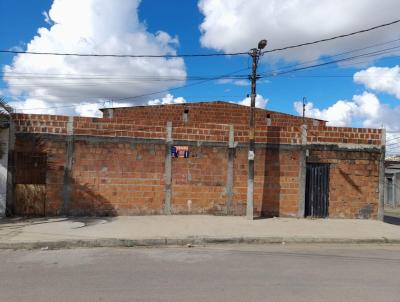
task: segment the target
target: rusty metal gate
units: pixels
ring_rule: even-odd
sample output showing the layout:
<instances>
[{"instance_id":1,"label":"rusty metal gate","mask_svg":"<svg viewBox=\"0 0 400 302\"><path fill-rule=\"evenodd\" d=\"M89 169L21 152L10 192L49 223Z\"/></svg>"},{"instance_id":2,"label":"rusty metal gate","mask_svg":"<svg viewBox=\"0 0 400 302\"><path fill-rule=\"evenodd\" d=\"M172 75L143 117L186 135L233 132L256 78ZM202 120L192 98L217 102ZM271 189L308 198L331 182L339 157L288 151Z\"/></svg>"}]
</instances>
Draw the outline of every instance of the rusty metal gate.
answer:
<instances>
[{"instance_id":1,"label":"rusty metal gate","mask_svg":"<svg viewBox=\"0 0 400 302\"><path fill-rule=\"evenodd\" d=\"M15 197L15 214L25 216L46 216L46 174L48 165L47 164L47 155L43 152L16 152L15 157L16 168Z\"/></svg>"},{"instance_id":2,"label":"rusty metal gate","mask_svg":"<svg viewBox=\"0 0 400 302\"><path fill-rule=\"evenodd\" d=\"M311 163L307 164L306 183L305 217L325 218L328 216L329 198L329 164L318 164Z\"/></svg>"}]
</instances>

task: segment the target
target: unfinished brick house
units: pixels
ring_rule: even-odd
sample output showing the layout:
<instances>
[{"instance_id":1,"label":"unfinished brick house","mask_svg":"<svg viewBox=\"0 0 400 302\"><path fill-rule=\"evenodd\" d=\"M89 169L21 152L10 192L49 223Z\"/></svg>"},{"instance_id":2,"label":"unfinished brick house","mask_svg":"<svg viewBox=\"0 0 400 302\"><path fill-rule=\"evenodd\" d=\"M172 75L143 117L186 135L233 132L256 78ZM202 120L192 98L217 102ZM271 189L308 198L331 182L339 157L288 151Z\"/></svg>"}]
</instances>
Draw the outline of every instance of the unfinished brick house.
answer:
<instances>
[{"instance_id":1,"label":"unfinished brick house","mask_svg":"<svg viewBox=\"0 0 400 302\"><path fill-rule=\"evenodd\" d=\"M7 207L10 213L22 215L127 215L170 214L195 214L244 215L246 210L248 136L249 107L219 101L213 102L103 109L103 118L73 117L50 115L15 114L10 129L9 160L9 182L7 194ZM383 203L381 184L384 152L383 130L328 127L325 121L256 109L256 136L254 214L258 216L377 218Z\"/></svg>"}]
</instances>

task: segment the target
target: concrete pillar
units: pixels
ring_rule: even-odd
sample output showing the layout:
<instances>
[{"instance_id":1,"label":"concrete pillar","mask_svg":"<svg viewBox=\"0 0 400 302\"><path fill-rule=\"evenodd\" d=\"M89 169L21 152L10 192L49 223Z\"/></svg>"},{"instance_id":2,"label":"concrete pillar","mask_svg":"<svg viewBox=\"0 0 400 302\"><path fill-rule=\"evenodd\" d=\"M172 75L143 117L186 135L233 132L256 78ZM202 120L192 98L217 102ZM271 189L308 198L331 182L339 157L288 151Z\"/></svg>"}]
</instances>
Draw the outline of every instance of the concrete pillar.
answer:
<instances>
[{"instance_id":1,"label":"concrete pillar","mask_svg":"<svg viewBox=\"0 0 400 302\"><path fill-rule=\"evenodd\" d=\"M386 174L383 181L385 183L383 184L384 190L383 195L384 201L384 205L389 205L388 194L388 190L389 188L387 179Z\"/></svg>"},{"instance_id":2,"label":"concrete pillar","mask_svg":"<svg viewBox=\"0 0 400 302\"><path fill-rule=\"evenodd\" d=\"M306 173L307 151L307 125L302 125L301 128L301 141L302 147L300 152L299 165L299 185L298 208L298 212L297 216L302 219L305 215L305 206L306 184Z\"/></svg>"},{"instance_id":3,"label":"concrete pillar","mask_svg":"<svg viewBox=\"0 0 400 302\"><path fill-rule=\"evenodd\" d=\"M392 206L395 207L396 207L397 203L397 174L395 173L393 174L392 183Z\"/></svg>"},{"instance_id":4,"label":"concrete pillar","mask_svg":"<svg viewBox=\"0 0 400 302\"><path fill-rule=\"evenodd\" d=\"M386 191L385 180L385 153L386 137L386 133L385 129L382 129L381 147L381 151L379 165L379 197L378 216L378 220L379 220L383 221L384 215L385 189Z\"/></svg>"},{"instance_id":5,"label":"concrete pillar","mask_svg":"<svg viewBox=\"0 0 400 302\"><path fill-rule=\"evenodd\" d=\"M397 173L396 176L396 196L395 205L396 207L400 207L400 173Z\"/></svg>"},{"instance_id":6,"label":"concrete pillar","mask_svg":"<svg viewBox=\"0 0 400 302\"><path fill-rule=\"evenodd\" d=\"M7 185L7 176L8 158L9 134L9 130L10 129L6 128L4 129L0 129L0 146L2 155L0 159L0 218L5 216L6 212L6 207Z\"/></svg>"},{"instance_id":7,"label":"concrete pillar","mask_svg":"<svg viewBox=\"0 0 400 302\"><path fill-rule=\"evenodd\" d=\"M169 215L171 215L171 211L172 189L172 163L171 148L173 144L172 133L172 122L168 121L170 122L167 122L166 130L167 134L166 138L166 142L165 165L165 191L164 210L164 214Z\"/></svg>"},{"instance_id":8,"label":"concrete pillar","mask_svg":"<svg viewBox=\"0 0 400 302\"><path fill-rule=\"evenodd\" d=\"M67 124L66 148L65 164L64 169L64 173L63 190L62 194L63 202L61 213L63 215L68 215L69 211L72 187L72 170L74 154L74 142L73 137L74 133L73 128L73 117L69 117Z\"/></svg>"},{"instance_id":9,"label":"concrete pillar","mask_svg":"<svg viewBox=\"0 0 400 302\"><path fill-rule=\"evenodd\" d=\"M14 152L15 150L15 139L16 141L15 132L15 125L12 118L10 118L9 134L8 145L8 149L7 172L7 186L6 191L7 189L6 198L6 215L11 215L15 213L15 156Z\"/></svg>"},{"instance_id":10,"label":"concrete pillar","mask_svg":"<svg viewBox=\"0 0 400 302\"><path fill-rule=\"evenodd\" d=\"M109 108L108 110L107 108L107 118L108 118L112 119L113 117L114 109L113 108Z\"/></svg>"},{"instance_id":11,"label":"concrete pillar","mask_svg":"<svg viewBox=\"0 0 400 302\"><path fill-rule=\"evenodd\" d=\"M234 176L234 166L235 148L236 146L234 140L234 126L230 125L229 137L228 152L228 161L227 172L226 193L227 198L226 203L226 214L228 215L232 215L233 213L233 198Z\"/></svg>"}]
</instances>

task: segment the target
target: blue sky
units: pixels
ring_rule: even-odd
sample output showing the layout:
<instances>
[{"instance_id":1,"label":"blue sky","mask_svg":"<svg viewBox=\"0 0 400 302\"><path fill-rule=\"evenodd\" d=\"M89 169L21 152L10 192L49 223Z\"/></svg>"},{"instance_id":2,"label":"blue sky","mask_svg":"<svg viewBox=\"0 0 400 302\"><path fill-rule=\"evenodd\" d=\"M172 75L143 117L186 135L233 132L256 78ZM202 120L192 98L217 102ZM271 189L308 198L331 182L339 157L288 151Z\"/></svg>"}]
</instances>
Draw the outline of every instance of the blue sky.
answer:
<instances>
[{"instance_id":1,"label":"blue sky","mask_svg":"<svg viewBox=\"0 0 400 302\"><path fill-rule=\"evenodd\" d=\"M215 0L142 0L119 0L111 2L116 6L111 7L102 0L80 0L55 0L50 22L46 22L44 12L50 12L53 0L30 1L14 0L0 0L0 11L7 12L0 20L0 49L20 48L24 51L35 36L38 41L32 44L30 50L72 52L146 53L156 48L158 52L192 53L237 52L246 51L255 46L261 37L269 40L268 49L315 40L366 28L395 20L400 8L397 0L369 1L354 0L350 5L345 0L327 1L306 0L300 8L295 7L296 0L254 0L250 1L234 0L222 4ZM400 129L398 120L400 91L400 71L394 69L399 63L399 53L396 49L384 56L365 59L361 64L341 66L335 65L264 79L258 85L261 106L266 105L268 109L296 114L295 103L305 96L310 103L307 107L307 115L326 119L334 125L345 125L379 127L383 125L393 131ZM249 92L249 83L224 83L212 81L182 89L173 90L184 85L184 81L168 82L137 83L131 86L122 83L90 86L66 84L66 80L60 82L58 87L48 88L45 82L32 79L21 82L18 78L11 80L3 77L0 86L1 91L14 106L27 112L42 112L62 114L94 114L90 104L106 100L102 96L119 95L123 97L170 89L173 96L165 102L223 100L241 103ZM226 74L249 66L250 62L248 56L232 57L189 58L179 61L149 63L148 70L136 69L134 62L130 68L125 60L109 61L100 58L95 61L69 60L58 62L32 56L27 60L11 61L19 56L0 54L0 63L3 73L7 65L9 74L31 73L35 75L58 74L90 75L99 73L114 76L130 74L162 75L187 76L210 76ZM259 73L263 74L287 66L317 59L321 62L336 54L394 40L388 47L400 45L400 25L393 26L355 37L264 56L259 67ZM83 27L82 38L77 40L77 45L57 43L70 31L78 34ZM55 22L64 25L62 34L51 32L47 38L37 34L38 28L46 28L51 31ZM132 104L145 104L150 100L162 103L165 93L128 101ZM136 34L149 35L148 41L136 46ZM381 11L372 19L363 17L375 12L378 5ZM357 82L352 78L357 71L365 71ZM91 12L100 12L100 17L86 18ZM293 17L293 10L308 17ZM87 103L87 107L72 111L82 103ZM106 9L114 12L108 19ZM103 36L95 30L106 31ZM159 30L168 35L158 35ZM133 37L129 42L123 37ZM369 50L381 50L383 46ZM114 40L106 40L115 35ZM246 76L247 71L239 73ZM330 17L336 21L330 23Z\"/></svg>"}]
</instances>

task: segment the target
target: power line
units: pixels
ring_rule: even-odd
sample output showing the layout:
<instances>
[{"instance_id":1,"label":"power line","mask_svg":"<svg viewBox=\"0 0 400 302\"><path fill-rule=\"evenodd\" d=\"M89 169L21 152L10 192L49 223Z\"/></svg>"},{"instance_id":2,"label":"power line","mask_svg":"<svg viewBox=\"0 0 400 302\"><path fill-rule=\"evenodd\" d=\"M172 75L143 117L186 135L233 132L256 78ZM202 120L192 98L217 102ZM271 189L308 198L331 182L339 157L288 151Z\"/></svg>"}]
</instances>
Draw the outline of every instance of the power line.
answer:
<instances>
[{"instance_id":1,"label":"power line","mask_svg":"<svg viewBox=\"0 0 400 302\"><path fill-rule=\"evenodd\" d=\"M135 81L169 81L202 80L214 79L218 75L208 76L191 76L185 77L183 76L179 77L175 77L171 76L167 77L149 76L149 77L138 76L124 77L120 76L98 77L73 76L21 76L15 75L17 76L7 76L6 79L29 80L59 80L63 81L86 80L96 80L119 81L126 82L130 80ZM239 75L235 76L230 76L220 78L222 79L230 79L234 80L239 79L244 79L248 78L248 75Z\"/></svg>"},{"instance_id":2,"label":"power line","mask_svg":"<svg viewBox=\"0 0 400 302\"><path fill-rule=\"evenodd\" d=\"M165 92L173 91L193 86L202 84L206 82L226 78L236 73L250 69L246 68L234 72L227 75L212 77L202 80L199 78L192 80L201 81L179 87L167 89L135 96L120 98L114 101L120 101L139 98L159 94ZM353 35L369 31L386 26L392 25L400 22L400 19L392 22L384 24L360 31L334 37L317 41L290 46L280 49L269 50L265 52L272 52L304 46L328 41ZM355 58L381 54L389 50L398 48L399 47L394 47L374 52L333 61L295 69L283 72L278 74L279 75L302 70L336 63L355 59ZM106 56L138 57L148 57L145 55L100 55L78 54L45 53L30 53L33 54L43 54L66 55L91 56L99 57L100 56ZM242 53L220 54L196 54L192 55L156 56L148 56L151 57L162 57L166 58L171 57L194 56L220 56L229 55L248 54L243 52ZM35 110L56 108L75 107L78 105L73 105L71 106L61 106L42 108L32 108L29 110ZM30 52L3 51L1 49L0 52L28 53ZM233 79L243 79L248 76L238 76ZM392 41L386 43L391 43Z\"/></svg>"},{"instance_id":3,"label":"power line","mask_svg":"<svg viewBox=\"0 0 400 302\"><path fill-rule=\"evenodd\" d=\"M102 57L125 58L178 58L201 57L216 57L229 56L248 55L248 52L217 53L199 54L169 54L165 55L131 54L92 54L52 52L19 51L17 50L0 50L0 53L22 54L37 55L69 56L86 57ZM346 34L339 35L332 37L304 43L282 47L264 51L263 53L271 53L286 50L307 46L330 41L351 36L375 30L381 28L389 26L400 23L400 19L390 22L365 29L350 33Z\"/></svg>"},{"instance_id":4,"label":"power line","mask_svg":"<svg viewBox=\"0 0 400 302\"><path fill-rule=\"evenodd\" d=\"M380 43L374 44L364 47L340 53L335 55L329 56L329 58L332 58L355 52L368 49L393 43L398 42L400 41L400 38ZM47 73L42 73L10 72L6 72L0 71L0 74L6 74L27 75L38 75L59 76L74 76L74 74L69 74ZM296 66L304 65L310 63L318 62L321 60L319 59L313 59L315 60L306 61L302 63L298 64L291 65L286 67L287 68L298 67ZM107 74L79 74L82 76L110 76ZM132 76L136 77L138 75L128 74L123 74L123 76L128 76L128 77ZM248 61L247 67L250 69L250 65ZM250 60L250 57L247 59Z\"/></svg>"},{"instance_id":5,"label":"power line","mask_svg":"<svg viewBox=\"0 0 400 302\"><path fill-rule=\"evenodd\" d=\"M396 147L399 146L400 148L400 142L396 143L393 143L385 145L390 148Z\"/></svg>"},{"instance_id":6,"label":"power line","mask_svg":"<svg viewBox=\"0 0 400 302\"><path fill-rule=\"evenodd\" d=\"M116 97L95 97L98 98L103 98L103 100L95 102L80 102L76 104L68 105L64 105L48 107L38 108L21 108L15 109L13 110L19 111L23 111L42 110L53 109L72 108L79 107L79 106L103 104L108 100L105 99L109 99L114 102L115 102ZM215 99L218 98L229 98L233 99L234 98L243 97L243 95L215 95L211 96ZM203 100L206 98L209 98L209 96L197 96L198 99ZM83 96L79 96L80 98ZM190 99L193 100L193 98Z\"/></svg>"},{"instance_id":7,"label":"power line","mask_svg":"<svg viewBox=\"0 0 400 302\"><path fill-rule=\"evenodd\" d=\"M7 50L0 50L0 53L22 54L37 55L42 55L65 56L88 57L100 57L123 58L167 58L165 59L172 58L178 58L201 57L212 57L231 56L246 55L249 53L247 52L223 53L194 54L183 54L177 55L173 54L161 55L154 55L136 54L138 55L130 54L88 54L72 53L50 52L39 52L29 51Z\"/></svg>"},{"instance_id":8,"label":"power line","mask_svg":"<svg viewBox=\"0 0 400 302\"><path fill-rule=\"evenodd\" d=\"M394 21L376 26L369 28L361 30L346 34L344 34L328 38L318 40L310 42L303 43L295 45L272 49L273 50L267 50L262 53L269 53L297 48L305 46L307 46L319 43L326 42L334 40L351 36L367 32L399 23L400 23L400 19Z\"/></svg>"},{"instance_id":9,"label":"power line","mask_svg":"<svg viewBox=\"0 0 400 302\"><path fill-rule=\"evenodd\" d=\"M235 75L231 73L227 75L201 76L190 76L186 78L182 77L155 77L151 76L145 77L132 77L128 78L108 77L110 78L102 77L86 77L74 77L70 78L66 77L49 77L50 83L46 82L44 85L42 80L48 77L38 77L38 76L23 78L15 78L18 79L27 80L31 79L36 80L31 83L12 84L13 87L28 88L33 87L48 88L59 87L60 85L65 86L88 87L102 85L102 86L113 85L131 85L140 82L146 82L169 81L175 82L188 80L197 82L201 81L205 82L210 81L226 79L233 80L241 80L248 79L248 75ZM239 71L247 70L247 68L239 70Z\"/></svg>"},{"instance_id":10,"label":"power line","mask_svg":"<svg viewBox=\"0 0 400 302\"><path fill-rule=\"evenodd\" d=\"M81 98L92 99L107 99L111 100L112 98L113 100L123 97L120 95L101 95L103 96L97 95L68 95L50 94L52 95L46 94L29 94L29 97L43 97L52 98L50 97L57 98ZM195 99L216 98L234 98L243 97L243 95L225 95L213 94L208 96L204 95L197 95L193 97L190 97L191 100ZM7 98L15 98L15 96L13 95L2 95L2 97ZM19 97L12 101L13 102L20 102L24 100L18 100L22 97ZM32 110L37 110L42 108L32 108ZM16 109L19 110L27 110L25 109ZM43 109L47 109L48 108L43 108Z\"/></svg>"},{"instance_id":11,"label":"power line","mask_svg":"<svg viewBox=\"0 0 400 302\"><path fill-rule=\"evenodd\" d=\"M141 76L129 74L116 75L112 76L104 74L59 74L35 73L13 72L0 72L9 79L19 79L26 80L33 79L35 80L46 79L50 80L53 85L56 80L57 84L61 84L65 79L67 84L75 83L76 80L86 80L90 83L92 79L99 83L97 80L108 80L108 83L113 84L132 84L127 80L133 80L138 81L138 80L151 82L154 81L193 81L209 79L213 79L217 76L190 76L182 77L174 76L176 77L168 76ZM339 57L343 55L359 51L389 44L400 41L399 39L371 45L369 46L344 52L330 57L329 58ZM274 71L274 73L293 67L302 66L309 63L315 62L319 62L319 60L310 60L312 61L307 61L300 64L290 65ZM295 76L298 77L353 77L353 75L307 75L305 76ZM232 75L223 79L239 80L248 79L247 75ZM38 83L34 84L13 84L13 86L24 87L28 88L31 87L36 87L40 82ZM78 86L92 86L93 84L79 84ZM53 87L52 84L45 87ZM282 72L279 76L283 76Z\"/></svg>"},{"instance_id":12,"label":"power line","mask_svg":"<svg viewBox=\"0 0 400 302\"><path fill-rule=\"evenodd\" d=\"M162 90L145 94L127 97L120 98L114 101L120 101L139 98L159 94L164 92L173 91L186 88L191 86L198 85L202 84L206 82L225 78L231 76L236 73L249 69L245 68L236 71L232 73L225 75L213 77L207 79L199 82L186 85L179 87ZM337 63L339 61L343 61L353 59L357 57L364 57L371 54L375 55L387 50L383 50L377 51L348 58L333 61L315 65L293 70L286 71L283 73L287 73L310 68L314 68L318 66L329 64ZM59 106L43 108L34 108L28 109L29 110L51 109L55 108L76 107L78 105L71 105L67 106ZM27 109L17 109L20 110L27 110ZM393 47L396 48L398 47Z\"/></svg>"},{"instance_id":13,"label":"power line","mask_svg":"<svg viewBox=\"0 0 400 302\"><path fill-rule=\"evenodd\" d=\"M56 74L39 76L41 74L35 73L15 73L18 74L26 74L30 76L11 75L7 78L18 79L33 79L37 80L42 79L48 79L53 81L45 87L52 87L64 83L65 85L88 86L98 85L99 81L97 80L108 80L104 85L117 84L131 84L131 80L138 81L138 80L151 82L154 81L182 81L186 80L193 81L223 79L239 80L248 79L247 75L212 76L191 76L185 77L157 76L145 76L129 75L128 77L122 76L91 75ZM356 56L348 57L341 59L308 66L302 68L298 68L290 70L285 70L289 67L305 65L304 63L285 67L274 71L269 75L263 75L266 76L281 76L287 73L328 65L340 62L350 61L362 57L369 57L391 52L396 49L400 48L400 46L395 46L390 48L382 49L373 52L365 53ZM306 77L350 77L350 75L309 75ZM31 84L15 84L12 86L25 87L36 87L38 84ZM88 83L76 83L75 80L88 80ZM367 47L361 49L365 49L377 46L376 45ZM360 50L360 49L347 52L345 53L349 53ZM387 44L396 41L396 40L384 43ZM340 56L341 54L333 56L331 58ZM89 80L96 80L96 82L92 82ZM54 83L55 79L59 82ZM318 60L309 61L309 62L318 61Z\"/></svg>"},{"instance_id":14,"label":"power line","mask_svg":"<svg viewBox=\"0 0 400 302\"><path fill-rule=\"evenodd\" d=\"M174 91L197 85L200 85L207 82L216 80L221 79L225 77L231 76L238 73L250 69L248 68L243 68L223 75L208 79L198 82L185 85L184 86L167 89L162 90L144 94L140 95L125 97L121 98L113 99L113 101L117 102L136 99L138 98L142 98L142 97L155 95L166 92ZM87 104L87 102L83 102L76 104L72 105L58 106L42 108L30 108L26 109L22 108L15 110L42 110L60 108L66 108L77 107L83 104ZM102 102L98 102L96 103L90 103L93 104L98 104Z\"/></svg>"},{"instance_id":15,"label":"power line","mask_svg":"<svg viewBox=\"0 0 400 302\"><path fill-rule=\"evenodd\" d=\"M392 141L400 139L400 135L399 137L395 137L385 141L387 142L385 143Z\"/></svg>"},{"instance_id":16,"label":"power line","mask_svg":"<svg viewBox=\"0 0 400 302\"><path fill-rule=\"evenodd\" d=\"M342 62L350 61L359 58L373 57L379 55L390 53L395 49L399 49L400 47L400 46L396 46L394 47L388 48L381 50L368 53L366 53L354 56L341 59L334 60L317 64L307 66L284 71L280 72L277 70L273 71L268 74L263 74L264 77L278 76L290 73L309 69L319 67L325 66ZM284 69L286 68L281 68Z\"/></svg>"},{"instance_id":17,"label":"power line","mask_svg":"<svg viewBox=\"0 0 400 302\"><path fill-rule=\"evenodd\" d=\"M147 78L137 77L139 78L129 77L126 78L122 77L78 77L70 77L34 76L24 77L26 76L11 76L6 79L27 80L37 80L33 82L43 83L41 80L49 80L57 84L64 82L73 84L77 81L81 82L86 81L90 83L91 81L95 81L95 83L101 83L101 81L107 81L107 83L130 83L138 81L146 82L159 81L196 81L209 79L213 79L217 76L209 77L189 77L173 78L175 77L167 78L156 78L158 77L151 78ZM295 77L316 78L350 78L354 77L354 74L312 74L310 75L301 75ZM230 77L224 77L220 79L233 80L239 80L248 79L248 75L240 75L242 76ZM392 78L391 76L385 75L359 75L359 77L378 78ZM13 84L13 86L25 86L25 84ZM34 84L26 84L32 86L37 86Z\"/></svg>"},{"instance_id":18,"label":"power line","mask_svg":"<svg viewBox=\"0 0 400 302\"><path fill-rule=\"evenodd\" d=\"M309 66L304 67L302 68L298 68L280 73L279 74L279 75L289 73L296 71L306 70L306 69L324 66L339 63L341 62L352 61L358 58L362 58L373 57L379 55L391 53L393 52L388 52L388 50L391 50L400 48L400 46L390 48L369 53L366 53L359 55L345 58L326 62Z\"/></svg>"},{"instance_id":19,"label":"power line","mask_svg":"<svg viewBox=\"0 0 400 302\"><path fill-rule=\"evenodd\" d=\"M124 100L141 98L146 96L150 96L165 92L174 91L185 88L203 84L207 82L216 80L223 79L223 78L249 69L248 67L241 69L228 74L223 75L218 77L216 77L202 81L195 83L190 84L180 87L173 88L145 94L135 96L131 97L122 98L115 101L120 101Z\"/></svg>"},{"instance_id":20,"label":"power line","mask_svg":"<svg viewBox=\"0 0 400 302\"><path fill-rule=\"evenodd\" d=\"M351 50L339 53L335 55L332 55L328 57L325 57L330 59L339 57L356 52L358 52L364 50L386 45L394 43L400 41L400 38L380 43L373 44L368 46ZM322 60L318 58L300 63L289 65L279 69L277 70L279 71L283 69L287 69L302 66L313 63L317 63L321 61Z\"/></svg>"},{"instance_id":21,"label":"power line","mask_svg":"<svg viewBox=\"0 0 400 302\"><path fill-rule=\"evenodd\" d=\"M388 48L382 50L376 51L355 56L331 61L304 67L277 73L275 71L271 74L274 76L277 76L298 71L327 65L345 61L354 60L355 58L371 56L375 56L391 50L399 48L400 46ZM114 101L120 101L132 99L135 99L158 94L165 92L173 91L193 86L202 84L206 82L212 81L225 78L231 76L236 73L246 70L249 68L244 68L229 74L220 76L212 77L202 81L182 86L182 87L171 88L144 94L140 95L133 96L120 98ZM32 110L38 110L38 108L32 108ZM39 108L42 109L49 109L50 107L46 108ZM75 107L73 106L66 106L69 107ZM269 75L263 75L268 77ZM89 84L85 86L90 86Z\"/></svg>"}]
</instances>

